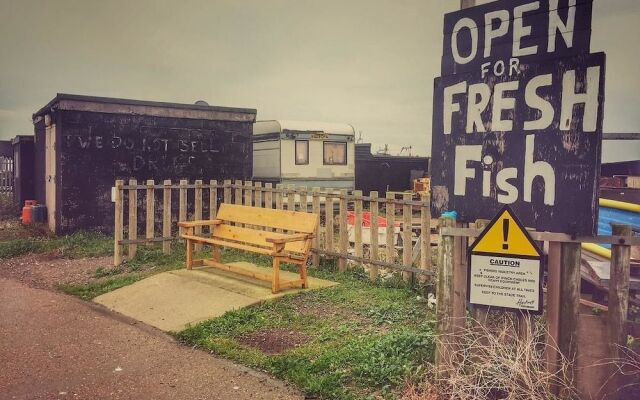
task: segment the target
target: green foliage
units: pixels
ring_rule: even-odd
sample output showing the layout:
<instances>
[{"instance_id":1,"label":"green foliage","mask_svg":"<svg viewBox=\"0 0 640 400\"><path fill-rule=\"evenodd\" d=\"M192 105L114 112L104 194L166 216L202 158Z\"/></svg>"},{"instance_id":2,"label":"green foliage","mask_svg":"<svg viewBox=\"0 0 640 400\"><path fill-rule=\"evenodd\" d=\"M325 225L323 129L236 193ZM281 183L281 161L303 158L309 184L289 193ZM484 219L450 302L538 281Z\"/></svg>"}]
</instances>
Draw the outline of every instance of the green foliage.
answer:
<instances>
[{"instance_id":1,"label":"green foliage","mask_svg":"<svg viewBox=\"0 0 640 400\"><path fill-rule=\"evenodd\" d=\"M116 277L105 280L94 282L84 285L72 285L62 284L57 286L58 289L68 294L76 296L86 300L90 300L100 295L114 290L131 284L141 279L140 275L135 274L131 275Z\"/></svg>"},{"instance_id":2,"label":"green foliage","mask_svg":"<svg viewBox=\"0 0 640 400\"><path fill-rule=\"evenodd\" d=\"M330 399L357 399L372 396L392 397L407 380L417 380L423 373L421 365L433 359L434 345L434 329L430 313L423 302L418 300L414 292L405 288L384 288L359 279L357 272L331 275L341 284L336 287L286 296L266 303L231 312L188 328L176 335L181 342L202 347L252 367L262 369L299 386L309 395ZM279 354L268 354L242 343L242 335L266 330L271 328L280 328L303 333L309 337L309 342ZM315 269L314 274L327 274Z\"/></svg>"},{"instance_id":3,"label":"green foliage","mask_svg":"<svg viewBox=\"0 0 640 400\"><path fill-rule=\"evenodd\" d=\"M3 242L0 242L0 259L5 259L19 256L31 253L42 253L54 251L58 251L63 257L70 258L78 258L106 256L112 254L113 248L113 239L106 235L95 232L78 232L68 236L55 237L21 238Z\"/></svg>"}]
</instances>

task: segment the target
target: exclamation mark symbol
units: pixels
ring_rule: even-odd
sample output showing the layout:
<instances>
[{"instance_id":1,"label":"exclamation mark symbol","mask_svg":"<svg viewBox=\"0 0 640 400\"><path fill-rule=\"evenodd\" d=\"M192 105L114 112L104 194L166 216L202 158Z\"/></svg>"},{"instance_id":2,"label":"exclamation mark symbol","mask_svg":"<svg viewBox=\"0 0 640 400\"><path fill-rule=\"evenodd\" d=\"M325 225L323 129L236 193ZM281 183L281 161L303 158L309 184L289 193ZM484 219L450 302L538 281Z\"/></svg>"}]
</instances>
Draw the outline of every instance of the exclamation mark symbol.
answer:
<instances>
[{"instance_id":1,"label":"exclamation mark symbol","mask_svg":"<svg viewBox=\"0 0 640 400\"><path fill-rule=\"evenodd\" d=\"M503 242L502 246L503 250L508 250L509 246L508 244L509 224L509 219L505 218L503 221Z\"/></svg>"}]
</instances>

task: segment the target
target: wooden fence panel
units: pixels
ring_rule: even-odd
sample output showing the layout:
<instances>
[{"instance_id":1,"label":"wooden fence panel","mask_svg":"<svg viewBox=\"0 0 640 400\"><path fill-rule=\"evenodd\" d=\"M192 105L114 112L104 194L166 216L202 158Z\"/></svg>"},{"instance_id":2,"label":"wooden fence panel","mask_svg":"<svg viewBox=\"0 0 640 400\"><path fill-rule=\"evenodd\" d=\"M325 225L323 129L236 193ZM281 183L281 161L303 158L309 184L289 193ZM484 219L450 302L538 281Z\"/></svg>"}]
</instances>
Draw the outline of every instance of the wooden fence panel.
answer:
<instances>
[{"instance_id":1,"label":"wooden fence panel","mask_svg":"<svg viewBox=\"0 0 640 400\"><path fill-rule=\"evenodd\" d=\"M137 193L137 189L128 189L128 203L129 207L128 224L128 239L132 241L137 241L137 232L138 228L137 217L137 213L138 205L137 200L138 198ZM137 251L137 243L129 243L128 248L128 259L132 259L135 258ZM137 179L129 179L129 186L137 187Z\"/></svg>"},{"instance_id":2,"label":"wooden fence panel","mask_svg":"<svg viewBox=\"0 0 640 400\"><path fill-rule=\"evenodd\" d=\"M353 192L355 198L354 203L354 252L357 257L363 257L363 242L362 238L363 212L363 208L362 191L357 190Z\"/></svg>"},{"instance_id":3,"label":"wooden fence panel","mask_svg":"<svg viewBox=\"0 0 640 400\"><path fill-rule=\"evenodd\" d=\"M331 252L335 252L334 239L334 206L333 189L328 187L325 203L325 250Z\"/></svg>"},{"instance_id":4,"label":"wooden fence panel","mask_svg":"<svg viewBox=\"0 0 640 400\"><path fill-rule=\"evenodd\" d=\"M402 228L403 242L403 265L411 268L413 259L412 254L412 208L411 204L406 203L411 201L412 197L412 193L404 193L403 198L405 204L403 204L403 224ZM405 282L411 282L413 275L411 272L403 271L402 275Z\"/></svg>"},{"instance_id":5,"label":"wooden fence panel","mask_svg":"<svg viewBox=\"0 0 640 400\"><path fill-rule=\"evenodd\" d=\"M385 247L386 251L386 261L391 263L395 262L395 204L394 202L395 198L392 192L387 192L385 196L387 200L385 204L386 231L385 229L386 245Z\"/></svg>"},{"instance_id":6,"label":"wooden fence panel","mask_svg":"<svg viewBox=\"0 0 640 400\"><path fill-rule=\"evenodd\" d=\"M164 185L163 192L163 254L170 254L171 250L171 242L169 238L172 236L171 227L171 199L172 195L171 190L171 180L165 180L163 184Z\"/></svg>"},{"instance_id":7,"label":"wooden fence panel","mask_svg":"<svg viewBox=\"0 0 640 400\"><path fill-rule=\"evenodd\" d=\"M202 180L196 180L195 183L194 206L194 220L203 220L202 213L203 200L202 197L203 190L202 187L203 185ZM202 234L202 226L196 226L194 232L197 236ZM202 251L202 244L197 243L193 246L195 251Z\"/></svg>"},{"instance_id":8,"label":"wooden fence panel","mask_svg":"<svg viewBox=\"0 0 640 400\"><path fill-rule=\"evenodd\" d=\"M117 180L115 184L114 202L115 204L114 227L114 266L120 265L123 261L123 246L120 242L123 238L123 223L124 217L123 192L124 180Z\"/></svg>"},{"instance_id":9,"label":"wooden fence panel","mask_svg":"<svg viewBox=\"0 0 640 400\"><path fill-rule=\"evenodd\" d=\"M370 201L370 249L369 260L376 261L379 259L378 254L379 249L378 246L378 216L379 212L378 195L378 191L372 191L370 194L371 203ZM378 278L379 273L378 266L372 263L369 267L369 277L372 282L375 282Z\"/></svg>"},{"instance_id":10,"label":"wooden fence panel","mask_svg":"<svg viewBox=\"0 0 640 400\"><path fill-rule=\"evenodd\" d=\"M339 207L339 252L341 256L339 259L339 272L345 272L346 268L346 259L341 255L344 255L348 254L348 246L347 223L347 190L340 190Z\"/></svg>"},{"instance_id":11,"label":"wooden fence panel","mask_svg":"<svg viewBox=\"0 0 640 400\"><path fill-rule=\"evenodd\" d=\"M147 180L146 199L146 231L145 238L148 240L154 238L155 234L155 197L154 180ZM154 243L150 241L146 243L149 246Z\"/></svg>"}]
</instances>

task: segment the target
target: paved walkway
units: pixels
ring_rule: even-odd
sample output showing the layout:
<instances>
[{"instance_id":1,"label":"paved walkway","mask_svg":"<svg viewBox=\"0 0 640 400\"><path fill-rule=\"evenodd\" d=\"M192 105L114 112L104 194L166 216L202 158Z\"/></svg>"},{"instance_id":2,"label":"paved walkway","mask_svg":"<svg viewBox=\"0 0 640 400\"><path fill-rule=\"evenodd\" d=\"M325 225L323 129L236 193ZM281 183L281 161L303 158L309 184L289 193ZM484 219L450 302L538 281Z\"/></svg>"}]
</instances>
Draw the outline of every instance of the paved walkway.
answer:
<instances>
[{"instance_id":1,"label":"paved walkway","mask_svg":"<svg viewBox=\"0 0 640 400\"><path fill-rule=\"evenodd\" d=\"M300 394L276 380L265 375L214 357L204 352L179 345L173 339L156 329L111 312L98 305L93 305L68 296L49 291L31 288L12 280L0 279L0 399L222 399L303 399Z\"/></svg>"},{"instance_id":2,"label":"paved walkway","mask_svg":"<svg viewBox=\"0 0 640 400\"><path fill-rule=\"evenodd\" d=\"M190 270L183 269L157 274L132 284L97 297L94 301L120 313L165 331L180 331L190 324L194 324L203 320L222 315L228 311L244 307L288 294L299 292L301 288L291 288L272 295L270 283L208 267ZM331 281L309 277L309 289L330 287L338 284ZM271 274L271 269L244 262L230 263L258 273ZM300 279L297 274L281 270L281 281Z\"/></svg>"}]
</instances>

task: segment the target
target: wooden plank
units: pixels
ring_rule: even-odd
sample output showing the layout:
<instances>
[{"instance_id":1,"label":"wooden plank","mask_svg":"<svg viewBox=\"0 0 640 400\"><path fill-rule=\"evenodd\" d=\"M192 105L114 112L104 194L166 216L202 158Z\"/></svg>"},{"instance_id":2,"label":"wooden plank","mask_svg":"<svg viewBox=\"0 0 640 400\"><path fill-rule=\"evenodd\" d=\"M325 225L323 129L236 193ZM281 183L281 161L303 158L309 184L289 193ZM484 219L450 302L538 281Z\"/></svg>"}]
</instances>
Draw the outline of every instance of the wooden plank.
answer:
<instances>
[{"instance_id":1,"label":"wooden plank","mask_svg":"<svg viewBox=\"0 0 640 400\"><path fill-rule=\"evenodd\" d=\"M412 207L406 203L403 207L403 225L402 229L403 241L403 265L411 268L413 259L412 254ZM413 278L412 274L407 272L403 272L403 280L406 282L411 282ZM412 197L412 193L403 193L403 201L410 201Z\"/></svg>"},{"instance_id":2,"label":"wooden plank","mask_svg":"<svg viewBox=\"0 0 640 400\"><path fill-rule=\"evenodd\" d=\"M341 197L339 200L339 253L342 255L346 255L348 250L347 219L347 190L341 190L340 193ZM339 272L346 272L346 258L341 256L338 261L338 266Z\"/></svg>"},{"instance_id":3,"label":"wooden plank","mask_svg":"<svg viewBox=\"0 0 640 400\"><path fill-rule=\"evenodd\" d=\"M229 240L241 243L244 243L266 248L273 252L273 243L268 242L267 239L285 239L291 237L293 234L288 234L263 231L250 228L244 228L223 224L215 227L212 238L217 239ZM285 251L302 254L305 253L306 243L305 239L300 241L290 242L285 244Z\"/></svg>"},{"instance_id":4,"label":"wooden plank","mask_svg":"<svg viewBox=\"0 0 640 400\"><path fill-rule=\"evenodd\" d=\"M163 237L167 238L171 236L171 180L166 180L162 183L164 184L163 195ZM164 254L171 254L171 241L165 240L162 245Z\"/></svg>"},{"instance_id":5,"label":"wooden plank","mask_svg":"<svg viewBox=\"0 0 640 400\"><path fill-rule=\"evenodd\" d=\"M231 180L224 180L223 185L223 202L228 204L232 202L231 195L232 194L231 187Z\"/></svg>"},{"instance_id":6,"label":"wooden plank","mask_svg":"<svg viewBox=\"0 0 640 400\"><path fill-rule=\"evenodd\" d=\"M466 259L467 241L467 237L454 237L453 242L453 286L451 312L452 322L452 333L457 337L465 327L467 295L467 264ZM457 226L463 225L460 223L456 223Z\"/></svg>"},{"instance_id":7,"label":"wooden plank","mask_svg":"<svg viewBox=\"0 0 640 400\"><path fill-rule=\"evenodd\" d=\"M317 217L318 221L320 221L321 208L320 207L320 187L312 187L312 211ZM320 250L320 223L318 223L315 232L315 236L313 240L313 244L312 248L316 250ZM320 259L318 252L314 252L312 256L312 264L318 268Z\"/></svg>"},{"instance_id":8,"label":"wooden plank","mask_svg":"<svg viewBox=\"0 0 640 400\"><path fill-rule=\"evenodd\" d=\"M355 198L354 201L354 212L355 216L354 221L354 252L356 257L362 257L363 255L362 227L363 221L363 211L362 190L357 190L353 192Z\"/></svg>"},{"instance_id":9,"label":"wooden plank","mask_svg":"<svg viewBox=\"0 0 640 400\"><path fill-rule=\"evenodd\" d=\"M234 222L238 224L247 224L265 226L296 232L305 233L313 233L315 229L317 219L313 214L284 210L276 210L228 204L222 204L219 210L217 218L222 220Z\"/></svg>"},{"instance_id":10,"label":"wooden plank","mask_svg":"<svg viewBox=\"0 0 640 400\"><path fill-rule=\"evenodd\" d=\"M627 344L627 334L626 323L628 311L630 276L630 263L631 247L627 245L612 245L611 270L611 274L609 284L608 307L609 307L608 318L608 335L610 347L610 355L612 359L617 360L622 359L626 356L622 350ZM622 387L624 383L623 378L615 365L610 365L612 381L607 384L612 388L618 388ZM632 231L631 226L619 224L612 224L612 232L614 235L627 236L632 236ZM621 393L617 392L607 399L622 400Z\"/></svg>"},{"instance_id":11,"label":"wooden plank","mask_svg":"<svg viewBox=\"0 0 640 400\"><path fill-rule=\"evenodd\" d=\"M435 356L436 372L437 379L445 379L449 374L445 361L449 356L448 347L454 339L451 335L453 330L452 320L453 310L453 294L454 284L453 280L454 258L454 236L441 234L438 258L438 273L437 296L436 310L437 330L440 336L436 341L436 352ZM440 227L451 227L455 224L455 220L448 218L440 218Z\"/></svg>"},{"instance_id":12,"label":"wooden plank","mask_svg":"<svg viewBox=\"0 0 640 400\"><path fill-rule=\"evenodd\" d=\"M372 200L370 203L370 215L371 219L370 228L370 259L374 262L378 260L378 253L379 249L378 236L379 232L378 225L379 208L378 203L378 191L373 191L369 193ZM369 279L373 282L377 281L379 272L378 266L374 264L369 264ZM387 262L392 263L388 259Z\"/></svg>"},{"instance_id":13,"label":"wooden plank","mask_svg":"<svg viewBox=\"0 0 640 400\"><path fill-rule=\"evenodd\" d=\"M137 201L138 198L137 193L137 189L130 189L128 192L128 204L129 208L128 223L128 239L133 240L137 240L137 232L138 228L137 217L137 210L138 206ZM135 258L137 251L137 244L128 244L128 259L131 260ZM137 186L137 179L129 179L129 185Z\"/></svg>"},{"instance_id":14,"label":"wooden plank","mask_svg":"<svg viewBox=\"0 0 640 400\"><path fill-rule=\"evenodd\" d=\"M153 239L155 235L155 197L154 180L147 180L146 199L146 230L145 239ZM153 242L147 242L148 247L149 246L153 245Z\"/></svg>"},{"instance_id":15,"label":"wooden plank","mask_svg":"<svg viewBox=\"0 0 640 400\"><path fill-rule=\"evenodd\" d=\"M334 238L334 198L327 196L325 198L325 250L328 250L335 253ZM327 188L327 193L332 193L334 189L330 188Z\"/></svg>"},{"instance_id":16,"label":"wooden plank","mask_svg":"<svg viewBox=\"0 0 640 400\"><path fill-rule=\"evenodd\" d=\"M283 192L284 188L282 184L276 184L276 190L275 194L276 198L275 201L275 209L279 210L283 210L284 208L283 200L284 198ZM276 230L278 232L282 232L281 228Z\"/></svg>"},{"instance_id":17,"label":"wooden plank","mask_svg":"<svg viewBox=\"0 0 640 400\"><path fill-rule=\"evenodd\" d=\"M115 201L114 230L114 266L119 266L123 261L123 251L124 249L120 242L123 238L123 229L124 231L123 223L124 217L123 194L123 190L124 180L116 180L115 184L114 203Z\"/></svg>"},{"instance_id":18,"label":"wooden plank","mask_svg":"<svg viewBox=\"0 0 640 400\"><path fill-rule=\"evenodd\" d=\"M266 183L265 186L265 193L264 197L265 199L264 204L264 208L271 209L273 209L273 200L272 183Z\"/></svg>"},{"instance_id":19,"label":"wooden plank","mask_svg":"<svg viewBox=\"0 0 640 400\"><path fill-rule=\"evenodd\" d=\"M307 212L308 210L308 203L307 188L306 186L302 186L298 188L298 192L300 200L299 205L299 211L302 212Z\"/></svg>"},{"instance_id":20,"label":"wooden plank","mask_svg":"<svg viewBox=\"0 0 640 400\"><path fill-rule=\"evenodd\" d=\"M265 255L272 255L274 251L271 249L260 248L258 247L246 244L233 242L223 239L209 238L185 234L181 236L196 243L209 244L232 248Z\"/></svg>"},{"instance_id":21,"label":"wooden plank","mask_svg":"<svg viewBox=\"0 0 640 400\"><path fill-rule=\"evenodd\" d=\"M388 191L385 196L387 200L385 204L385 216L387 221L386 230L386 261L391 263L395 263L395 255L396 251L395 246L395 201L394 203L395 198L393 193Z\"/></svg>"},{"instance_id":22,"label":"wooden plank","mask_svg":"<svg viewBox=\"0 0 640 400\"><path fill-rule=\"evenodd\" d=\"M422 199L424 204L420 207L421 235L419 240L420 242L420 268L425 269L431 269L432 265L431 243L430 242L431 230L430 195L428 194Z\"/></svg>"},{"instance_id":23,"label":"wooden plank","mask_svg":"<svg viewBox=\"0 0 640 400\"><path fill-rule=\"evenodd\" d=\"M179 187L179 209L178 222L187 221L187 188L188 180L180 180ZM184 233L183 228L179 228L180 235Z\"/></svg>"},{"instance_id":24,"label":"wooden plank","mask_svg":"<svg viewBox=\"0 0 640 400\"><path fill-rule=\"evenodd\" d=\"M477 328L486 323L488 316L488 308L480 306L472 306L471 314L475 325L477 323ZM475 223L475 228L479 231L484 230L488 224L489 224L490 220L484 219L478 219Z\"/></svg>"},{"instance_id":25,"label":"wooden plank","mask_svg":"<svg viewBox=\"0 0 640 400\"><path fill-rule=\"evenodd\" d=\"M259 280L271 282L272 280L272 275L268 273L262 273L254 270L254 271L237 266L233 265L224 264L208 259L203 259L202 261L204 265L222 270L232 272L241 275L250 277Z\"/></svg>"},{"instance_id":26,"label":"wooden plank","mask_svg":"<svg viewBox=\"0 0 640 400\"><path fill-rule=\"evenodd\" d=\"M562 279L561 272L562 267L561 262L561 243L557 242L549 242L547 269L546 315L547 323L547 328L545 353L547 364L547 371L551 374L557 373L559 365L559 355L557 351L558 346L560 321L559 323L560 313L560 280ZM557 386L550 388L556 395L559 388Z\"/></svg>"},{"instance_id":27,"label":"wooden plank","mask_svg":"<svg viewBox=\"0 0 640 400\"><path fill-rule=\"evenodd\" d=\"M195 180L194 207L194 217L193 215L194 220L202 220L203 216L202 215L202 194L203 190L202 188L203 184L202 180ZM202 227L197 225L194 229L194 233L198 236L202 234ZM194 247L194 251L202 251L202 245L197 243Z\"/></svg>"},{"instance_id":28,"label":"wooden plank","mask_svg":"<svg viewBox=\"0 0 640 400\"><path fill-rule=\"evenodd\" d=\"M255 207L263 208L263 193L262 186L263 186L262 182L254 182L254 188L255 192L254 194L255 204L254 202Z\"/></svg>"},{"instance_id":29,"label":"wooden plank","mask_svg":"<svg viewBox=\"0 0 640 400\"><path fill-rule=\"evenodd\" d=\"M287 190L287 210L294 211L295 211L295 189L296 189L295 185L291 184L289 184Z\"/></svg>"},{"instance_id":30,"label":"wooden plank","mask_svg":"<svg viewBox=\"0 0 640 400\"><path fill-rule=\"evenodd\" d=\"M234 204L236 204L241 205L243 200L242 191L242 184L243 184L242 180L235 180L234 183L235 187L234 200Z\"/></svg>"},{"instance_id":31,"label":"wooden plank","mask_svg":"<svg viewBox=\"0 0 640 400\"><path fill-rule=\"evenodd\" d=\"M580 273L581 251L581 246L577 243L561 243L561 271L560 288L559 326L558 349L570 363L567 367L567 377L576 383L577 371L573 366L573 362L576 358L577 354L577 328L579 308L581 275ZM571 394L561 388L560 394L560 398L565 399L571 398Z\"/></svg>"},{"instance_id":32,"label":"wooden plank","mask_svg":"<svg viewBox=\"0 0 640 400\"><path fill-rule=\"evenodd\" d=\"M218 193L217 180L210 180L209 195L209 219L214 220L217 214L217 205L218 201L217 197Z\"/></svg>"},{"instance_id":33,"label":"wooden plank","mask_svg":"<svg viewBox=\"0 0 640 400\"><path fill-rule=\"evenodd\" d=\"M253 198L252 194L253 188L253 182L251 181L245 181L244 186L244 200L243 204L246 206L253 206Z\"/></svg>"}]
</instances>

